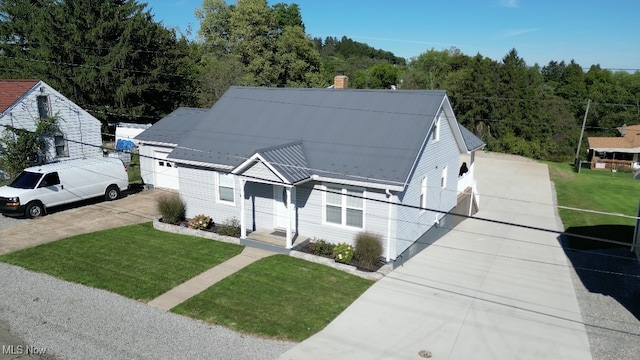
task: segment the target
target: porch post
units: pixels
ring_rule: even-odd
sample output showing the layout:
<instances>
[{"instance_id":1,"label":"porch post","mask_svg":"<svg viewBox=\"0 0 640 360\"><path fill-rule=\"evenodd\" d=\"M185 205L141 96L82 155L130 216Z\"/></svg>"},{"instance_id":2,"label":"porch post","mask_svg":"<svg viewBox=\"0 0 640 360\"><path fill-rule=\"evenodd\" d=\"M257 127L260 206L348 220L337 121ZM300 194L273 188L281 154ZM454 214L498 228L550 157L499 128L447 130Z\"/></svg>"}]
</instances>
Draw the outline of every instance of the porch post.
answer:
<instances>
[{"instance_id":1,"label":"porch post","mask_svg":"<svg viewBox=\"0 0 640 360\"><path fill-rule=\"evenodd\" d=\"M291 250L292 246L292 236L291 223L292 217L291 198L292 190L291 192L291 187L286 187L286 191L287 211L287 216L286 239L286 248Z\"/></svg>"},{"instance_id":2,"label":"porch post","mask_svg":"<svg viewBox=\"0 0 640 360\"><path fill-rule=\"evenodd\" d=\"M240 238L245 240L246 236L246 230L245 209L245 203L244 199L245 195L245 188L246 180L242 178L240 180L240 221L241 233Z\"/></svg>"}]
</instances>

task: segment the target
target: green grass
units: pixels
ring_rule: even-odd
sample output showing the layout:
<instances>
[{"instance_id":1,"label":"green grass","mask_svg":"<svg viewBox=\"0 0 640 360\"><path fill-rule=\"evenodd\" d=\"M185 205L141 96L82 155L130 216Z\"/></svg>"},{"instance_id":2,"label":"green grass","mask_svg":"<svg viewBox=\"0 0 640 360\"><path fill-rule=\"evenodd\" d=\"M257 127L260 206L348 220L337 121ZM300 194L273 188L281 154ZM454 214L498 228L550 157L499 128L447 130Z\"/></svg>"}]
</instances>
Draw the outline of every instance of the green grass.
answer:
<instances>
[{"instance_id":1,"label":"green grass","mask_svg":"<svg viewBox=\"0 0 640 360\"><path fill-rule=\"evenodd\" d=\"M179 235L155 230L150 222L76 236L0 256L1 261L24 267L28 269L49 274L65 280L111 291L127 297L143 301L150 300L198 274L242 252L242 246L218 242L201 238Z\"/></svg>"},{"instance_id":2,"label":"green grass","mask_svg":"<svg viewBox=\"0 0 640 360\"><path fill-rule=\"evenodd\" d=\"M565 163L548 163L550 176L554 183L557 195L558 204L564 206L635 216L637 211L640 194L640 181L633 179L630 173L616 173L586 169L582 169L580 174L574 172L571 164ZM561 209L559 209L559 213L566 230L570 232L624 242L630 242L633 234L633 227L636 222L632 219L615 216Z\"/></svg>"},{"instance_id":3,"label":"green grass","mask_svg":"<svg viewBox=\"0 0 640 360\"><path fill-rule=\"evenodd\" d=\"M301 341L321 330L374 283L332 268L283 255L275 255L260 260L221 281L200 294L173 308L173 312L231 328L238 331L284 340Z\"/></svg>"},{"instance_id":4,"label":"green grass","mask_svg":"<svg viewBox=\"0 0 640 360\"><path fill-rule=\"evenodd\" d=\"M140 170L140 162L139 155L137 154L132 154L131 162L127 169L129 184L142 184L142 180Z\"/></svg>"}]
</instances>

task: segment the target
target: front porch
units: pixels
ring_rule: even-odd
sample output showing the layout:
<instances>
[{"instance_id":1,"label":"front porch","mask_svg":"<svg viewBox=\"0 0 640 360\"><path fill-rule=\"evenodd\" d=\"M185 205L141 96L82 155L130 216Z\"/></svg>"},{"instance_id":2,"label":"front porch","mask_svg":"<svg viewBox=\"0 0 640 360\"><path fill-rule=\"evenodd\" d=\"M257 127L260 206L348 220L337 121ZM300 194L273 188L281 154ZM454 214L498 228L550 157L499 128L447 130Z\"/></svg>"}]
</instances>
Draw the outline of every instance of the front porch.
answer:
<instances>
[{"instance_id":1,"label":"front porch","mask_svg":"<svg viewBox=\"0 0 640 360\"><path fill-rule=\"evenodd\" d=\"M623 171L631 169L634 170L640 168L640 158L638 153L633 149L614 148L602 149L591 148L589 151L588 157L590 164L590 169L595 170Z\"/></svg>"},{"instance_id":2,"label":"front porch","mask_svg":"<svg viewBox=\"0 0 640 360\"><path fill-rule=\"evenodd\" d=\"M286 235L286 229L276 228L275 229L261 228L247 234L246 239L252 240L273 246L279 247L286 249L287 242ZM294 233L292 237L292 250L300 246L303 246L306 241L310 240L310 237Z\"/></svg>"},{"instance_id":3,"label":"front porch","mask_svg":"<svg viewBox=\"0 0 640 360\"><path fill-rule=\"evenodd\" d=\"M626 160L606 159L600 158L594 156L591 160L590 165L591 170L618 170L623 171L627 169L632 169L634 170L638 168L637 162L633 161Z\"/></svg>"}]
</instances>

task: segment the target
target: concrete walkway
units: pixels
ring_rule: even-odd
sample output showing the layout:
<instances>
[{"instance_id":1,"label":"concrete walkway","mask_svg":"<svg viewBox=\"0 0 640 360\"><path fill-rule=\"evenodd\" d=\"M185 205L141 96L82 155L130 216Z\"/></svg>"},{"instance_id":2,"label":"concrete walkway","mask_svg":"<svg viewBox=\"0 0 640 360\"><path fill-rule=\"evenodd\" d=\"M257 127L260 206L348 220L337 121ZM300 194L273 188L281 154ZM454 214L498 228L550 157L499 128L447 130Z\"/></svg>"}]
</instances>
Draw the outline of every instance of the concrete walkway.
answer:
<instances>
[{"instance_id":1,"label":"concrete walkway","mask_svg":"<svg viewBox=\"0 0 640 360\"><path fill-rule=\"evenodd\" d=\"M240 254L204 272L189 280L181 284L152 300L148 304L165 310L169 310L174 307L205 290L219 281L260 259L275 254L266 250L246 246Z\"/></svg>"},{"instance_id":2,"label":"concrete walkway","mask_svg":"<svg viewBox=\"0 0 640 360\"><path fill-rule=\"evenodd\" d=\"M416 359L429 357L435 359L566 359L591 360L590 348L571 277L568 262L555 234L468 218L454 229L375 284L324 329L282 355L280 359ZM478 217L559 230L561 226L553 205L554 199L546 164L481 157L476 162L479 191L482 195Z\"/></svg>"}]
</instances>

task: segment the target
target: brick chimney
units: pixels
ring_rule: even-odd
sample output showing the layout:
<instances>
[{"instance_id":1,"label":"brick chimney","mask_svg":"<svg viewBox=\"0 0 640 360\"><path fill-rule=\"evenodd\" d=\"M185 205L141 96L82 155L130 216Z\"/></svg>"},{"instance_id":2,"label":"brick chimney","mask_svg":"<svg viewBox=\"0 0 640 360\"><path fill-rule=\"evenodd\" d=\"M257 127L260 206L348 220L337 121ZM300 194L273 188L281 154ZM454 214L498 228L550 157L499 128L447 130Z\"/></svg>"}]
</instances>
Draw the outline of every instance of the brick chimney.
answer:
<instances>
[{"instance_id":1,"label":"brick chimney","mask_svg":"<svg viewBox=\"0 0 640 360\"><path fill-rule=\"evenodd\" d=\"M334 89L347 89L348 87L348 77L345 75L336 75L334 78Z\"/></svg>"}]
</instances>

